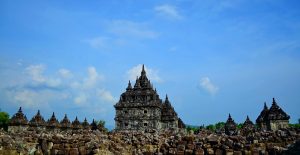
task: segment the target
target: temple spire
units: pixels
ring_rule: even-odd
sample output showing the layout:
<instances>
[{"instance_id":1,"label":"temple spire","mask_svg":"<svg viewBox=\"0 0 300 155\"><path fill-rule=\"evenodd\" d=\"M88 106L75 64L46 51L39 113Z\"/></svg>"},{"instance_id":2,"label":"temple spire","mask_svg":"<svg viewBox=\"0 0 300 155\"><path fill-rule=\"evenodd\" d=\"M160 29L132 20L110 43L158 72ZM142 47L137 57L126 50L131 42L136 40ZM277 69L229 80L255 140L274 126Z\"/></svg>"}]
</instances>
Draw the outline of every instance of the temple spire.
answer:
<instances>
[{"instance_id":1,"label":"temple spire","mask_svg":"<svg viewBox=\"0 0 300 155\"><path fill-rule=\"evenodd\" d=\"M273 100L272 104L278 105L277 104L275 100L275 98L273 98Z\"/></svg>"},{"instance_id":2,"label":"temple spire","mask_svg":"<svg viewBox=\"0 0 300 155\"><path fill-rule=\"evenodd\" d=\"M20 107L18 111L20 113L22 113L22 107Z\"/></svg>"},{"instance_id":3,"label":"temple spire","mask_svg":"<svg viewBox=\"0 0 300 155\"><path fill-rule=\"evenodd\" d=\"M228 118L228 119L232 119L231 116L230 112Z\"/></svg>"},{"instance_id":4,"label":"temple spire","mask_svg":"<svg viewBox=\"0 0 300 155\"><path fill-rule=\"evenodd\" d=\"M145 68L144 69L144 65L143 63L141 74L142 76L146 75Z\"/></svg>"},{"instance_id":5,"label":"temple spire","mask_svg":"<svg viewBox=\"0 0 300 155\"><path fill-rule=\"evenodd\" d=\"M266 104L266 102L264 102L264 110L268 110L268 108Z\"/></svg>"},{"instance_id":6,"label":"temple spire","mask_svg":"<svg viewBox=\"0 0 300 155\"><path fill-rule=\"evenodd\" d=\"M167 106L172 107L170 102L168 98L168 95L166 93L165 101L166 102L164 102Z\"/></svg>"},{"instance_id":7,"label":"temple spire","mask_svg":"<svg viewBox=\"0 0 300 155\"><path fill-rule=\"evenodd\" d=\"M140 81L138 77L137 76L136 82L134 88L141 88Z\"/></svg>"},{"instance_id":8,"label":"temple spire","mask_svg":"<svg viewBox=\"0 0 300 155\"><path fill-rule=\"evenodd\" d=\"M128 88L127 86L126 90L131 90L132 88L130 80L129 79Z\"/></svg>"}]
</instances>

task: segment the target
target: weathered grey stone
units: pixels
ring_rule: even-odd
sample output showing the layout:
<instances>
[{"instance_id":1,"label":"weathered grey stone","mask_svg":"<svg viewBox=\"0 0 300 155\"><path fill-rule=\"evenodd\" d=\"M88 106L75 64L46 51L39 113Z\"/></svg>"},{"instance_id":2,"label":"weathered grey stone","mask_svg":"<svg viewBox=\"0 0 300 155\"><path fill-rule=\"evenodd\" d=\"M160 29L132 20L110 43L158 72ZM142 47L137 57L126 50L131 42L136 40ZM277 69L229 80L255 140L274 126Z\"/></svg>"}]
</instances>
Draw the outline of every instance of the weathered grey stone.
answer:
<instances>
[{"instance_id":1,"label":"weathered grey stone","mask_svg":"<svg viewBox=\"0 0 300 155\"><path fill-rule=\"evenodd\" d=\"M204 155L204 150L201 148L197 148L195 151L195 155Z\"/></svg>"},{"instance_id":2,"label":"weathered grey stone","mask_svg":"<svg viewBox=\"0 0 300 155\"><path fill-rule=\"evenodd\" d=\"M125 92L121 94L119 102L114 106L116 111L115 122L116 126L116 130L121 131L129 131L136 130L140 131L151 132L154 130L160 130L169 129L178 130L178 123L180 120L180 127L185 127L184 123L178 117L173 107L169 101L167 96L163 103L156 91L153 87L150 81L147 77L143 66L140 77L136 79L134 87L131 86L130 80Z\"/></svg>"}]
</instances>

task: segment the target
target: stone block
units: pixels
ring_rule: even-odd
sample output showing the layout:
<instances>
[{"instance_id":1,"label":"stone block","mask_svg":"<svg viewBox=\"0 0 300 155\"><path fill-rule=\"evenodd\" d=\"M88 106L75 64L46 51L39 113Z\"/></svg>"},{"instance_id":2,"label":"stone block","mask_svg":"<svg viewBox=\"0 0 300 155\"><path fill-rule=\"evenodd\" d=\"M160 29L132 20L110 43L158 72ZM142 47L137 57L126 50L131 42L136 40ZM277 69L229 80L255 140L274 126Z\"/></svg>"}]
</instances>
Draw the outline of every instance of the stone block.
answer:
<instances>
[{"instance_id":1,"label":"stone block","mask_svg":"<svg viewBox=\"0 0 300 155\"><path fill-rule=\"evenodd\" d=\"M179 151L178 149L177 154L178 155L184 155L184 151Z\"/></svg>"},{"instance_id":2,"label":"stone block","mask_svg":"<svg viewBox=\"0 0 300 155\"><path fill-rule=\"evenodd\" d=\"M226 149L226 155L233 155L233 150L231 149Z\"/></svg>"},{"instance_id":3,"label":"stone block","mask_svg":"<svg viewBox=\"0 0 300 155\"><path fill-rule=\"evenodd\" d=\"M234 150L233 155L242 155L242 152L240 151L235 151Z\"/></svg>"},{"instance_id":4,"label":"stone block","mask_svg":"<svg viewBox=\"0 0 300 155\"><path fill-rule=\"evenodd\" d=\"M177 149L175 148L169 148L168 154L171 155L176 155L177 151Z\"/></svg>"},{"instance_id":5,"label":"stone block","mask_svg":"<svg viewBox=\"0 0 300 155\"><path fill-rule=\"evenodd\" d=\"M71 148L69 152L69 155L79 155L79 152L77 148Z\"/></svg>"},{"instance_id":6,"label":"stone block","mask_svg":"<svg viewBox=\"0 0 300 155\"><path fill-rule=\"evenodd\" d=\"M195 155L204 155L204 150L201 148L199 148L195 150Z\"/></svg>"},{"instance_id":7,"label":"stone block","mask_svg":"<svg viewBox=\"0 0 300 155\"><path fill-rule=\"evenodd\" d=\"M223 155L223 151L219 149L216 149L215 154L216 155Z\"/></svg>"},{"instance_id":8,"label":"stone block","mask_svg":"<svg viewBox=\"0 0 300 155\"><path fill-rule=\"evenodd\" d=\"M211 148L207 148L206 150L208 155L214 155L214 150Z\"/></svg>"},{"instance_id":9,"label":"stone block","mask_svg":"<svg viewBox=\"0 0 300 155\"><path fill-rule=\"evenodd\" d=\"M184 151L185 149L185 145L178 145L177 148L178 151Z\"/></svg>"},{"instance_id":10,"label":"stone block","mask_svg":"<svg viewBox=\"0 0 300 155\"><path fill-rule=\"evenodd\" d=\"M80 155L86 155L87 154L86 150L84 146L80 146L82 147L79 147L79 151Z\"/></svg>"},{"instance_id":11,"label":"stone block","mask_svg":"<svg viewBox=\"0 0 300 155\"><path fill-rule=\"evenodd\" d=\"M186 150L185 151L185 155L193 155L193 150L188 149Z\"/></svg>"},{"instance_id":12,"label":"stone block","mask_svg":"<svg viewBox=\"0 0 300 155\"><path fill-rule=\"evenodd\" d=\"M195 146L194 144L187 144L187 149L194 150Z\"/></svg>"}]
</instances>

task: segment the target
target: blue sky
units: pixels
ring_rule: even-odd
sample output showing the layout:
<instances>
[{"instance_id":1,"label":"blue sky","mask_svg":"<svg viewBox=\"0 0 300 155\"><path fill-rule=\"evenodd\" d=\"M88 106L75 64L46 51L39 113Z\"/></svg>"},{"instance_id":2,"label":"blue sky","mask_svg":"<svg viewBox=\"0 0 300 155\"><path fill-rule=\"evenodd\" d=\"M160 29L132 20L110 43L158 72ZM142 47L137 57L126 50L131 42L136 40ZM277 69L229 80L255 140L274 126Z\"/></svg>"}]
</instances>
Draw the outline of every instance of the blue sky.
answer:
<instances>
[{"instance_id":1,"label":"blue sky","mask_svg":"<svg viewBox=\"0 0 300 155\"><path fill-rule=\"evenodd\" d=\"M141 64L145 64L148 75L163 100L168 93L169 99L177 112L185 123L194 125L211 124L221 121L226 121L229 112L236 122L242 123L248 114L253 122L262 110L265 100L269 107L274 96L278 103L291 117L291 122L295 123L300 117L300 97L299 93L300 83L300 7L299 1L287 0L256 0L252 1L240 0L206 0L196 1L192 0L148 1L129 0L121 1L2 1L0 5L0 108L12 115L22 106L29 119L40 109L43 116L48 119L54 110L60 120L66 112L72 121L77 116L82 120L86 117L90 122L92 118L105 120L109 126L114 126L114 106L120 95L126 88L128 80L133 80L140 73Z\"/></svg>"}]
</instances>

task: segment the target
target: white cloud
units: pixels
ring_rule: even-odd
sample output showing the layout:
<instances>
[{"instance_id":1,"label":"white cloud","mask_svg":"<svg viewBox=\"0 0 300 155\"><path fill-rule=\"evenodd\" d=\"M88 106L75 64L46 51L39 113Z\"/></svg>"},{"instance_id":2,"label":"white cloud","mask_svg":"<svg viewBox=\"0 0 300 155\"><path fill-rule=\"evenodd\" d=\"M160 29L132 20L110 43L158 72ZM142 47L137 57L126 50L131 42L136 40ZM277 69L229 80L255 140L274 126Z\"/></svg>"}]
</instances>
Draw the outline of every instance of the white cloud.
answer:
<instances>
[{"instance_id":1,"label":"white cloud","mask_svg":"<svg viewBox=\"0 0 300 155\"><path fill-rule=\"evenodd\" d=\"M38 65L31 65L25 69L26 71L30 76L34 82L36 82L41 83L46 81L45 77L42 75L45 69L45 66L40 64Z\"/></svg>"},{"instance_id":2,"label":"white cloud","mask_svg":"<svg viewBox=\"0 0 300 155\"><path fill-rule=\"evenodd\" d=\"M70 71L66 69L63 68L59 70L58 73L59 73L61 77L66 78L71 78L73 76L71 72L72 71Z\"/></svg>"},{"instance_id":3,"label":"white cloud","mask_svg":"<svg viewBox=\"0 0 300 155\"><path fill-rule=\"evenodd\" d=\"M87 68L87 76L81 80L72 81L70 84L70 88L71 87L74 89L85 90L89 89L93 89L97 87L98 87L99 82L100 82L104 80L104 76L98 73L95 67L92 66Z\"/></svg>"},{"instance_id":4,"label":"white cloud","mask_svg":"<svg viewBox=\"0 0 300 155\"><path fill-rule=\"evenodd\" d=\"M67 94L63 92L57 92L49 90L41 90L37 91L29 89L23 88L20 88L6 92L9 98L9 102L10 101L15 104L28 108L32 108L47 107L49 106L49 103L53 102L67 98Z\"/></svg>"},{"instance_id":5,"label":"white cloud","mask_svg":"<svg viewBox=\"0 0 300 155\"><path fill-rule=\"evenodd\" d=\"M120 37L132 37L142 39L152 39L158 37L158 33L147 28L147 25L143 23L135 22L127 20L113 20L109 25L109 30L114 34Z\"/></svg>"},{"instance_id":6,"label":"white cloud","mask_svg":"<svg viewBox=\"0 0 300 155\"><path fill-rule=\"evenodd\" d=\"M28 66L25 70L27 74L28 74L32 81L30 81L34 84L43 84L49 87L56 88L54 87L59 87L61 84L61 79L59 78L54 78L46 77L44 74L45 69L46 71L46 67L44 65L40 64L38 65L32 65Z\"/></svg>"},{"instance_id":7,"label":"white cloud","mask_svg":"<svg viewBox=\"0 0 300 155\"><path fill-rule=\"evenodd\" d=\"M158 37L159 37L159 33L149 28L149 24L148 24L144 22L137 22L129 20L112 20L107 22L104 26L104 30L108 33L107 34L103 36L104 35L96 36L91 38L85 39L82 42L86 43L93 48L98 49L100 49L107 52L113 50L114 48L127 46L129 45L136 46L140 44L141 44L141 40L150 39L154 39Z\"/></svg>"},{"instance_id":8,"label":"white cloud","mask_svg":"<svg viewBox=\"0 0 300 155\"><path fill-rule=\"evenodd\" d=\"M25 77L23 81L12 83L8 83L2 88L0 88L0 92L3 92L7 98L8 101L18 106L23 106L28 108L55 107L56 104L65 103L70 103L70 106L73 106L83 108L87 110L95 105L100 104L102 105L102 110L99 111L105 111L106 108L110 108L111 104L116 102L116 99L112 96L111 92L101 85L104 79L103 75L99 74L95 67L92 66L87 68L86 75L82 77L76 76L70 70L62 68L54 72L55 74L48 73L45 66L41 64L37 65L31 65L25 68L22 68L25 73L30 76ZM20 75L21 71L19 71L17 75ZM101 101L99 104L99 98Z\"/></svg>"},{"instance_id":9,"label":"white cloud","mask_svg":"<svg viewBox=\"0 0 300 155\"><path fill-rule=\"evenodd\" d=\"M14 94L14 100L19 103L24 103L22 104L26 106L24 107L28 107L35 106L37 104L38 104L36 100L34 99L38 99L38 94L34 92L27 90L22 90L24 91L19 91Z\"/></svg>"},{"instance_id":10,"label":"white cloud","mask_svg":"<svg viewBox=\"0 0 300 155\"><path fill-rule=\"evenodd\" d=\"M86 94L82 94L84 93L80 94L74 98L74 103L78 105L82 105L87 103L88 96L87 98Z\"/></svg>"},{"instance_id":11,"label":"white cloud","mask_svg":"<svg viewBox=\"0 0 300 155\"><path fill-rule=\"evenodd\" d=\"M97 95L101 98L99 99L106 101L110 103L115 103L117 101L112 95L110 92L104 89L98 89L97 91Z\"/></svg>"},{"instance_id":12,"label":"white cloud","mask_svg":"<svg viewBox=\"0 0 300 155\"><path fill-rule=\"evenodd\" d=\"M88 74L87 78L84 79L83 83L83 87L86 88L91 88L95 87L98 82L104 80L104 76L98 74L95 67L89 67L88 70Z\"/></svg>"},{"instance_id":13,"label":"white cloud","mask_svg":"<svg viewBox=\"0 0 300 155\"><path fill-rule=\"evenodd\" d=\"M173 19L181 19L182 17L179 13L176 7L168 4L163 4L165 5L156 6L154 9L157 13L163 16Z\"/></svg>"},{"instance_id":14,"label":"white cloud","mask_svg":"<svg viewBox=\"0 0 300 155\"><path fill-rule=\"evenodd\" d=\"M214 95L218 92L219 88L213 84L209 78L207 77L203 77L202 79L201 77L200 84L201 87L212 95Z\"/></svg>"},{"instance_id":15,"label":"white cloud","mask_svg":"<svg viewBox=\"0 0 300 155\"><path fill-rule=\"evenodd\" d=\"M139 65L135 66L127 71L127 79L130 79L131 81L135 81L137 76L140 76L141 75L142 67L144 65L140 64L137 64ZM145 68L145 69L148 79L155 82L161 82L163 81L159 75L158 76L158 71L147 67L146 65Z\"/></svg>"},{"instance_id":16,"label":"white cloud","mask_svg":"<svg viewBox=\"0 0 300 155\"><path fill-rule=\"evenodd\" d=\"M107 37L97 37L93 38L84 40L84 42L88 43L91 47L96 48L103 48L107 47L108 43L109 45L110 39Z\"/></svg>"}]
</instances>

